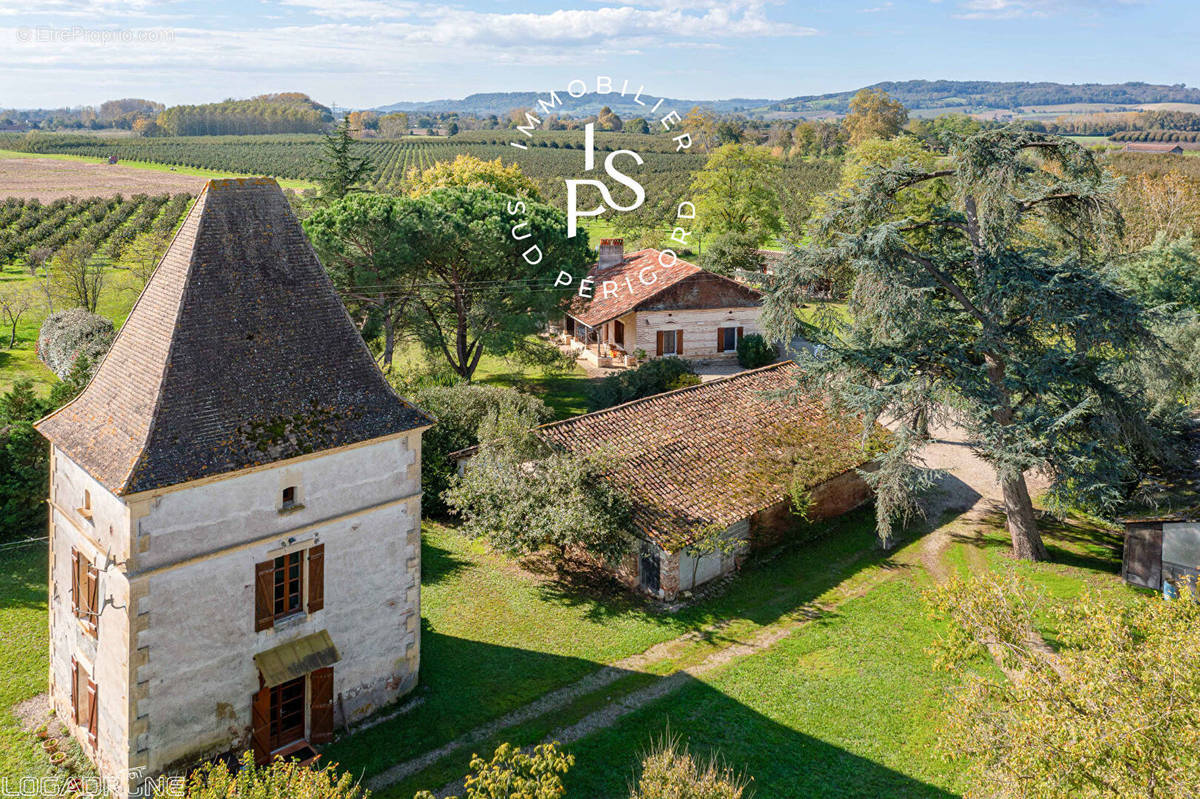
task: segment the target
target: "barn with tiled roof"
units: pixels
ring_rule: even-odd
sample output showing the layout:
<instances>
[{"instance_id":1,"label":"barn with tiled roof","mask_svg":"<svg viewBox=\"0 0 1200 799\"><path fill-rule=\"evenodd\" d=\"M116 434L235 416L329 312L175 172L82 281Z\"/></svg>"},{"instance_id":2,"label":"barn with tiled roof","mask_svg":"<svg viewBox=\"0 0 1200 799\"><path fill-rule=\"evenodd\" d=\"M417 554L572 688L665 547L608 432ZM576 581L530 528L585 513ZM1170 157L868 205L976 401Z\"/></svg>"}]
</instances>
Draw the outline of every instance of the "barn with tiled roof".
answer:
<instances>
[{"instance_id":1,"label":"barn with tiled roof","mask_svg":"<svg viewBox=\"0 0 1200 799\"><path fill-rule=\"evenodd\" d=\"M884 433L880 427L864 443L862 420L833 413L822 402L796 392L796 364L788 361L540 426L534 432L552 447L581 455L597 455L612 464L606 479L632 501L636 550L616 570L624 583L667 599L735 569L746 550L776 543L797 526L793 495L807 495L806 518L813 520L845 513L867 501L871 492L857 470L867 466ZM744 542L730 551L693 557L693 552L714 529L729 540ZM453 454L464 465L477 448Z\"/></svg>"}]
</instances>

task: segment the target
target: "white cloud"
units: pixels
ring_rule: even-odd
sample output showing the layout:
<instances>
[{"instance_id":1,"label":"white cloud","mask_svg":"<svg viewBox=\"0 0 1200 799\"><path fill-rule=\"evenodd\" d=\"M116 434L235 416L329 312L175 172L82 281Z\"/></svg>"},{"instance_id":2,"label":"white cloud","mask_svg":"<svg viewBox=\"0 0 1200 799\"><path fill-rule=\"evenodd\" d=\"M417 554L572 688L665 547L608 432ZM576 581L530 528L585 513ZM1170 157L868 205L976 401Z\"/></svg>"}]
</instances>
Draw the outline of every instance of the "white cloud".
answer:
<instances>
[{"instance_id":1,"label":"white cloud","mask_svg":"<svg viewBox=\"0 0 1200 799\"><path fill-rule=\"evenodd\" d=\"M1042 18L1061 13L1087 13L1092 14L1122 6L1140 5L1144 0L966 0L958 5L960 11L953 16L963 19L1009 19L1023 17L1038 17Z\"/></svg>"}]
</instances>

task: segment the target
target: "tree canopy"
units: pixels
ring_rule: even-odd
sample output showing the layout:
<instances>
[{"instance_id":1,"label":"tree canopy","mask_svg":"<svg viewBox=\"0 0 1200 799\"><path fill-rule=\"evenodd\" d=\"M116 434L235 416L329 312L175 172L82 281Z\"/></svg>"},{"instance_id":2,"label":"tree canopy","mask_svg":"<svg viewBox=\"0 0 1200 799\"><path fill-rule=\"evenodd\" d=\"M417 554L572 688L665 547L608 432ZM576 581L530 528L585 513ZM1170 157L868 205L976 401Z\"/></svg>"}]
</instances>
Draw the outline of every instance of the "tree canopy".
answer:
<instances>
[{"instance_id":1,"label":"tree canopy","mask_svg":"<svg viewBox=\"0 0 1200 799\"><path fill-rule=\"evenodd\" d=\"M416 168L410 169L407 175L410 193L414 196L419 196L433 189L451 187L490 188L498 192L534 200L541 200L537 184L523 174L518 164L505 165L500 158L488 161L466 154L459 154L451 161L439 161L423 170Z\"/></svg>"},{"instance_id":2,"label":"tree canopy","mask_svg":"<svg viewBox=\"0 0 1200 799\"><path fill-rule=\"evenodd\" d=\"M915 511L914 493L928 476L919 467L916 455L927 435L925 420L952 420L967 429L974 450L997 471L1015 552L1026 559L1046 558L1023 473L1040 468L1052 478L1051 502L1111 511L1148 464L1170 457L1157 422L1132 365L1167 361L1170 355L1148 326L1145 308L1109 280L1101 245L1120 223L1110 199L1112 187L1088 151L1067 140L1028 131L996 130L957 140L948 157L931 166L903 156L887 166L871 166L850 191L834 198L814 231L823 245L792 252L768 289L763 324L778 342L805 333L820 346L800 371L808 390L823 390L833 403L875 419L895 419L896 432L874 475L880 537L890 545L893 525ZM806 327L796 312L813 280L844 262L855 272L847 323L829 315ZM913 191L925 191L924 206L909 203ZM937 181L945 191L927 191Z\"/></svg>"},{"instance_id":3,"label":"tree canopy","mask_svg":"<svg viewBox=\"0 0 1200 799\"><path fill-rule=\"evenodd\" d=\"M365 327L376 318L383 327L385 342L383 361L389 366L397 337L408 333L429 351L440 354L460 377L470 380L485 352L551 366L562 361L557 349L534 336L560 307L565 291L552 289L552 276L560 269L582 273L592 258L585 237L567 238L564 214L553 207L485 187L434 188L416 197L382 195L346 197L314 212L304 224L337 287L358 311L359 321Z\"/></svg>"},{"instance_id":4,"label":"tree canopy","mask_svg":"<svg viewBox=\"0 0 1200 799\"><path fill-rule=\"evenodd\" d=\"M704 167L696 174L692 186L695 197L697 220L702 230L709 235L732 233L751 238L759 245L781 230L780 203L777 185L780 163L768 150L752 145L724 144L711 154Z\"/></svg>"},{"instance_id":5,"label":"tree canopy","mask_svg":"<svg viewBox=\"0 0 1200 799\"><path fill-rule=\"evenodd\" d=\"M855 145L872 138L887 139L897 136L908 120L908 112L901 102L894 100L883 89L862 89L854 95L849 104L849 113L842 122L850 136L850 144Z\"/></svg>"}]
</instances>

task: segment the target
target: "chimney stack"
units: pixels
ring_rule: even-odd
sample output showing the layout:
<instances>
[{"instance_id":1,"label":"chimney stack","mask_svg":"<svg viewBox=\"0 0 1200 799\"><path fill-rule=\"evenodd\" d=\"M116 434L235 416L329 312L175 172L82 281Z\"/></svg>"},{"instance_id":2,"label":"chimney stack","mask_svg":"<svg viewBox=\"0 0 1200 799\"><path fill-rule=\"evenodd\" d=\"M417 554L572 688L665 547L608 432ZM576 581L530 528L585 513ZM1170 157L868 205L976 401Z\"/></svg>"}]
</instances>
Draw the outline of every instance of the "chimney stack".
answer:
<instances>
[{"instance_id":1,"label":"chimney stack","mask_svg":"<svg viewBox=\"0 0 1200 799\"><path fill-rule=\"evenodd\" d=\"M624 260L623 239L617 238L615 239L601 239L599 243L597 269L603 269L614 266L620 263Z\"/></svg>"}]
</instances>

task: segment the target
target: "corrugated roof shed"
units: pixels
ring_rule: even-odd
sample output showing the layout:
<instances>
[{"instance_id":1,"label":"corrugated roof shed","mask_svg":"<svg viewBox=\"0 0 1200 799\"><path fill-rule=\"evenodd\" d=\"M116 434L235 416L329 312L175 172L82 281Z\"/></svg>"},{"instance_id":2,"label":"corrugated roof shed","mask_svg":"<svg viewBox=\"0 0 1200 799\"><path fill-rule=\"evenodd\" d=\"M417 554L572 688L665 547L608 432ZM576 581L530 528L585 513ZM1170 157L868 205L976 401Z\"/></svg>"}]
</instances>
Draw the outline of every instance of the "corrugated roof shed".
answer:
<instances>
[{"instance_id":1,"label":"corrugated roof shed","mask_svg":"<svg viewBox=\"0 0 1200 799\"><path fill-rule=\"evenodd\" d=\"M75 400L37 424L38 429L76 463L117 495L137 493L389 435L431 424L429 417L400 398L385 380L343 306L277 183L264 179L211 180L203 190L87 388Z\"/></svg>"}]
</instances>

